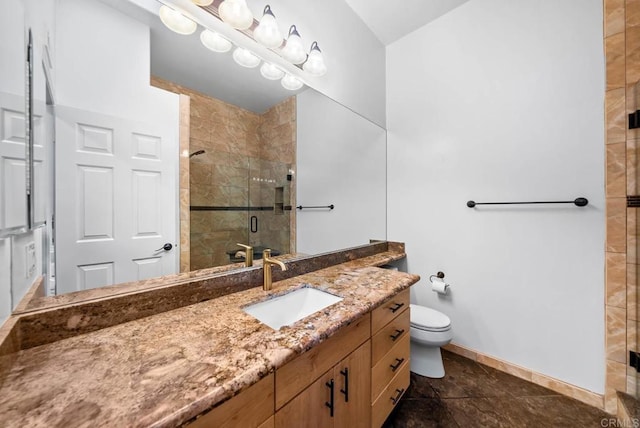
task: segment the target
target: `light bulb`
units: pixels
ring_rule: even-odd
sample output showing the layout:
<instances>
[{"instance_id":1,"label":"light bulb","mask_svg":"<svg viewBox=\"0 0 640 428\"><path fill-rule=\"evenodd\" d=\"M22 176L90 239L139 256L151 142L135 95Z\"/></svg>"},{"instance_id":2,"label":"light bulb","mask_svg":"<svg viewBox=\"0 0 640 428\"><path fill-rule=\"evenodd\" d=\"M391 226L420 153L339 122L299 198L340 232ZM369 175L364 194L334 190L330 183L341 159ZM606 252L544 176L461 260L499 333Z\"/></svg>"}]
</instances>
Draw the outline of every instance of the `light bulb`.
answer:
<instances>
[{"instance_id":1,"label":"light bulb","mask_svg":"<svg viewBox=\"0 0 640 428\"><path fill-rule=\"evenodd\" d=\"M181 13L165 5L162 5L159 10L159 16L164 25L171 30L179 34L186 35L192 34L197 28L197 24L193 21L185 16Z\"/></svg>"},{"instance_id":2,"label":"light bulb","mask_svg":"<svg viewBox=\"0 0 640 428\"><path fill-rule=\"evenodd\" d=\"M208 29L205 29L200 36L201 41L205 47L215 52L226 52L230 50L232 46L232 43L218 33Z\"/></svg>"},{"instance_id":3,"label":"light bulb","mask_svg":"<svg viewBox=\"0 0 640 428\"><path fill-rule=\"evenodd\" d=\"M281 81L281 85L286 89L291 90L296 90L300 89L303 85L302 81L296 77L291 75L287 73L282 79Z\"/></svg>"},{"instance_id":4,"label":"light bulb","mask_svg":"<svg viewBox=\"0 0 640 428\"><path fill-rule=\"evenodd\" d=\"M279 29L274 15L271 10L269 5L266 5L264 9L263 16L259 24L255 29L253 33L255 40L268 48L274 49L279 47L282 43L283 37Z\"/></svg>"},{"instance_id":5,"label":"light bulb","mask_svg":"<svg viewBox=\"0 0 640 428\"><path fill-rule=\"evenodd\" d=\"M234 50L233 55L233 59L240 65L247 68L254 68L260 64L260 59L250 51L246 49L238 47Z\"/></svg>"},{"instance_id":6,"label":"light bulb","mask_svg":"<svg viewBox=\"0 0 640 428\"><path fill-rule=\"evenodd\" d=\"M284 58L294 64L301 64L306 60L307 56L305 49L300 36L295 25L292 25L290 28L288 37L286 43L281 52Z\"/></svg>"},{"instance_id":7,"label":"light bulb","mask_svg":"<svg viewBox=\"0 0 640 428\"><path fill-rule=\"evenodd\" d=\"M222 20L236 29L243 30L250 28L253 23L253 16L245 1L247 0L225 0L218 6L218 12Z\"/></svg>"},{"instance_id":8,"label":"light bulb","mask_svg":"<svg viewBox=\"0 0 640 428\"><path fill-rule=\"evenodd\" d=\"M270 63L264 62L260 69L261 75L267 79L272 80L278 80L282 78L286 73L280 68Z\"/></svg>"},{"instance_id":9,"label":"light bulb","mask_svg":"<svg viewBox=\"0 0 640 428\"><path fill-rule=\"evenodd\" d=\"M213 2L213 0L192 0L193 3L199 6L208 6L212 4Z\"/></svg>"},{"instance_id":10,"label":"light bulb","mask_svg":"<svg viewBox=\"0 0 640 428\"><path fill-rule=\"evenodd\" d=\"M327 70L327 68L324 62L323 56L316 42L314 41L311 47L309 55L306 61L303 66L303 70L314 76L321 76L325 74Z\"/></svg>"}]
</instances>

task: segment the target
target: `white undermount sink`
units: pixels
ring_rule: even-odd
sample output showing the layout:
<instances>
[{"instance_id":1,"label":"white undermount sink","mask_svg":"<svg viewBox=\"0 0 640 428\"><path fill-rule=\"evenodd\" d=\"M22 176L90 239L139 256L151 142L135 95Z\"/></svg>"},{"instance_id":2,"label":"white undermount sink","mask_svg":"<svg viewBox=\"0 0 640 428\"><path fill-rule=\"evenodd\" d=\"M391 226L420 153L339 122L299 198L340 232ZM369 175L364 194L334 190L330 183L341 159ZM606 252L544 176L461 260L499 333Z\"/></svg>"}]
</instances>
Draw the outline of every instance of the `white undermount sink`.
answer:
<instances>
[{"instance_id":1,"label":"white undermount sink","mask_svg":"<svg viewBox=\"0 0 640 428\"><path fill-rule=\"evenodd\" d=\"M316 312L342 300L344 298L310 287L304 287L275 298L248 306L242 309L247 313L256 318L263 323L276 330L284 326L292 324Z\"/></svg>"}]
</instances>

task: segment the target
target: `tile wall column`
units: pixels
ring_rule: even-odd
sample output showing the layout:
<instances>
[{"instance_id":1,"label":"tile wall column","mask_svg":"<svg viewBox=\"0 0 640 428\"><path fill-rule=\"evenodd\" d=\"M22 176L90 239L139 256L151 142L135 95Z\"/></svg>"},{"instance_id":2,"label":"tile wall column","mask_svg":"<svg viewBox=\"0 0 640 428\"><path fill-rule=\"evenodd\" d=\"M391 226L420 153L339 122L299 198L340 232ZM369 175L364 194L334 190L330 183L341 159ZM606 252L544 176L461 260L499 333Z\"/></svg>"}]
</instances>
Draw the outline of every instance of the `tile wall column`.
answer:
<instances>
[{"instance_id":1,"label":"tile wall column","mask_svg":"<svg viewBox=\"0 0 640 428\"><path fill-rule=\"evenodd\" d=\"M636 246L636 208L627 208L627 195L639 194L636 184L637 168L637 132L628 130L627 114L636 110L635 87L640 78L640 0L604 0L604 42L606 65L605 125L606 133L606 308L606 373L605 410L611 413L616 411L616 390L636 396L636 374L634 369L628 368L629 350L637 350L636 341L637 319L636 312L636 273L637 269Z\"/></svg>"}]
</instances>

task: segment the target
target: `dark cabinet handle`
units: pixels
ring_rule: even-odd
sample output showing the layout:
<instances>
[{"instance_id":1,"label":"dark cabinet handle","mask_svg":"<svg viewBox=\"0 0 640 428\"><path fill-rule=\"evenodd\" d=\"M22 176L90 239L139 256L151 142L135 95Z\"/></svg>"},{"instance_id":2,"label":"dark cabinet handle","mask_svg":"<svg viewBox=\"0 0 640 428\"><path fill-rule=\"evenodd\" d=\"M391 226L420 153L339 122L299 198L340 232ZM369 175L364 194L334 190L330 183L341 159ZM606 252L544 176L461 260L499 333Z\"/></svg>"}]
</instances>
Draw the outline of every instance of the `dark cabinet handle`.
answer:
<instances>
[{"instance_id":1,"label":"dark cabinet handle","mask_svg":"<svg viewBox=\"0 0 640 428\"><path fill-rule=\"evenodd\" d=\"M325 404L330 410L330 416L333 417L334 415L334 381L332 378L330 382L326 382L326 386L330 389L330 400L329 402L325 402Z\"/></svg>"},{"instance_id":2,"label":"dark cabinet handle","mask_svg":"<svg viewBox=\"0 0 640 428\"><path fill-rule=\"evenodd\" d=\"M404 392L405 391L403 387L402 389L396 389L397 394L396 395L395 397L390 397L390 398L394 405L397 403Z\"/></svg>"},{"instance_id":3,"label":"dark cabinet handle","mask_svg":"<svg viewBox=\"0 0 640 428\"><path fill-rule=\"evenodd\" d=\"M390 307L389 309L391 310L392 313L398 312L397 311L406 304L402 303L396 303L394 307Z\"/></svg>"},{"instance_id":4,"label":"dark cabinet handle","mask_svg":"<svg viewBox=\"0 0 640 428\"><path fill-rule=\"evenodd\" d=\"M156 252L159 251L163 250L166 251L170 251L173 247L174 246L170 243L165 243L162 247L156 250Z\"/></svg>"},{"instance_id":5,"label":"dark cabinet handle","mask_svg":"<svg viewBox=\"0 0 640 428\"><path fill-rule=\"evenodd\" d=\"M346 369L340 371L340 374L344 376L344 385L345 385L344 389L340 389L340 391L345 397L345 402L348 402L349 398L349 373L348 368L344 368Z\"/></svg>"},{"instance_id":6,"label":"dark cabinet handle","mask_svg":"<svg viewBox=\"0 0 640 428\"><path fill-rule=\"evenodd\" d=\"M396 341L405 331L404 329L396 329L395 331L396 333L390 336L392 340L392 341Z\"/></svg>"},{"instance_id":7,"label":"dark cabinet handle","mask_svg":"<svg viewBox=\"0 0 640 428\"><path fill-rule=\"evenodd\" d=\"M390 365L392 372L394 372L401 366L405 359L403 358L396 358L396 362L397 362L395 365L393 364Z\"/></svg>"},{"instance_id":8,"label":"dark cabinet handle","mask_svg":"<svg viewBox=\"0 0 640 428\"><path fill-rule=\"evenodd\" d=\"M257 233L258 231L258 220L257 216L251 216L250 219L250 231L253 233Z\"/></svg>"}]
</instances>

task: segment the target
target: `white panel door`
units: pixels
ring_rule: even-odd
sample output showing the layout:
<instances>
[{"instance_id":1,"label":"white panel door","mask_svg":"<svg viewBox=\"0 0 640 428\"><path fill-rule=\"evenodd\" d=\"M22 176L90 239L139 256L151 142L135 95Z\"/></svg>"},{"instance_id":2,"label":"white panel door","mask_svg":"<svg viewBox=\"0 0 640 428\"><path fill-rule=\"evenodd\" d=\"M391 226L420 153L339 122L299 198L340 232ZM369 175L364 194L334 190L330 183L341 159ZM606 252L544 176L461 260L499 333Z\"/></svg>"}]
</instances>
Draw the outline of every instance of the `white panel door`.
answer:
<instances>
[{"instance_id":1,"label":"white panel door","mask_svg":"<svg viewBox=\"0 0 640 428\"><path fill-rule=\"evenodd\" d=\"M26 227L26 181L25 158L25 119L24 115L25 101L23 97L5 93L0 93L0 232L16 231ZM44 171L44 121L43 117L45 105L35 102L34 107L34 192L36 196L35 217L36 224L45 221L44 209L46 186L45 188L46 171Z\"/></svg>"},{"instance_id":2,"label":"white panel door","mask_svg":"<svg viewBox=\"0 0 640 428\"><path fill-rule=\"evenodd\" d=\"M57 292L62 293L99 287L176 273L178 266L178 198L177 183L178 161L178 117L175 124L147 125L125 119L64 107L56 107L56 276ZM161 248L168 242L173 248L167 251Z\"/></svg>"}]
</instances>

